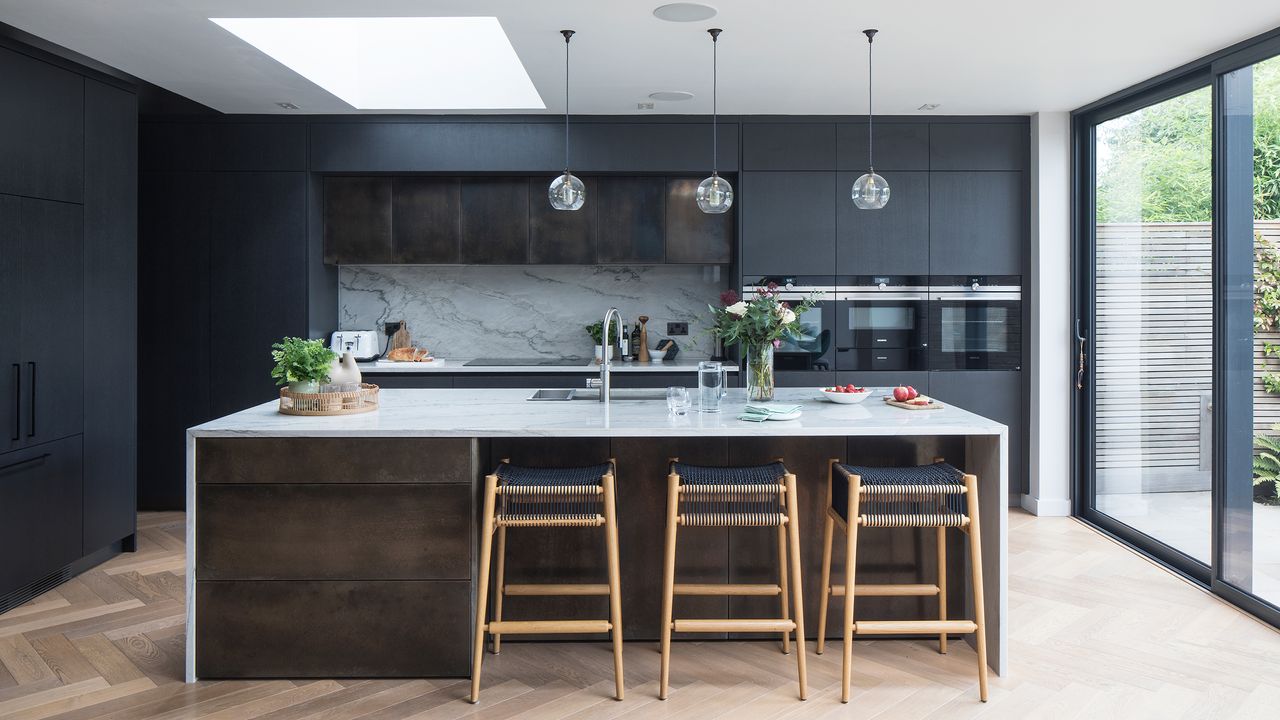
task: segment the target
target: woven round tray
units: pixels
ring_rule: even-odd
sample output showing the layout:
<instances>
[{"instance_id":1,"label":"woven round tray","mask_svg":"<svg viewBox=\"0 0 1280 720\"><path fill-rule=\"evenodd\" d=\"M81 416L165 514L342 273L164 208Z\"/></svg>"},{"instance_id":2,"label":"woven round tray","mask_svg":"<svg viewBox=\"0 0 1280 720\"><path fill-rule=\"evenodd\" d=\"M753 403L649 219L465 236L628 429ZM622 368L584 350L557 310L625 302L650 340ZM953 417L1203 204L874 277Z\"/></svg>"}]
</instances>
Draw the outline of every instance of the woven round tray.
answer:
<instances>
[{"instance_id":1,"label":"woven round tray","mask_svg":"<svg viewBox=\"0 0 1280 720\"><path fill-rule=\"evenodd\" d=\"M347 392L315 393L295 393L284 387L280 389L280 401L279 412L283 414L302 416L332 416L364 413L376 410L379 405L379 386L372 384L362 383L359 390Z\"/></svg>"}]
</instances>

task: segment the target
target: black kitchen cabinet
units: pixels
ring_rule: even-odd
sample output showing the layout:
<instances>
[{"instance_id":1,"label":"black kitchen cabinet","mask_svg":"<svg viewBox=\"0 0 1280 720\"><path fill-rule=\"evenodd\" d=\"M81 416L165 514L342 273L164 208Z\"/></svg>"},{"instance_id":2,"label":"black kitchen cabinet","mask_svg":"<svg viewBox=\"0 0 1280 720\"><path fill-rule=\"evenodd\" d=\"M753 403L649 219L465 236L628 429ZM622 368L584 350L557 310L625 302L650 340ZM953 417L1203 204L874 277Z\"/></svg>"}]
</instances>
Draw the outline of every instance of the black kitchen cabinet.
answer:
<instances>
[{"instance_id":1,"label":"black kitchen cabinet","mask_svg":"<svg viewBox=\"0 0 1280 720\"><path fill-rule=\"evenodd\" d=\"M83 76L11 50L0 47L0 155L0 193L78 203L82 201L84 180L83 136L84 126L83 99Z\"/></svg>"},{"instance_id":2,"label":"black kitchen cabinet","mask_svg":"<svg viewBox=\"0 0 1280 720\"><path fill-rule=\"evenodd\" d=\"M873 127L873 157L868 153L868 127L866 122L841 123L836 129L836 166L838 170L856 171L855 177L867 171L873 158L877 174L885 175L885 171L926 171L930 169L929 143L931 124L921 123L883 122L877 119Z\"/></svg>"},{"instance_id":3,"label":"black kitchen cabinet","mask_svg":"<svg viewBox=\"0 0 1280 720\"><path fill-rule=\"evenodd\" d=\"M548 182L546 178L535 177L528 179L528 217L528 262L535 264L592 264L596 262L597 228L597 212L599 205L596 179L592 177L579 178L583 182L586 198L582 207L577 210L558 210L552 207L547 196Z\"/></svg>"},{"instance_id":4,"label":"black kitchen cabinet","mask_svg":"<svg viewBox=\"0 0 1280 720\"><path fill-rule=\"evenodd\" d=\"M22 389L25 396L21 432L28 446L77 434L83 432L84 345L83 208L76 204L22 198L17 227L22 322L19 343L22 360Z\"/></svg>"},{"instance_id":5,"label":"black kitchen cabinet","mask_svg":"<svg viewBox=\"0 0 1280 720\"><path fill-rule=\"evenodd\" d=\"M726 264L732 261L735 232L735 221L738 202L728 212L721 214L708 214L701 211L696 204L695 192L703 178L669 178L667 184L666 213L666 259L668 263L711 264ZM726 178L731 182L736 182L736 178Z\"/></svg>"},{"instance_id":6,"label":"black kitchen cabinet","mask_svg":"<svg viewBox=\"0 0 1280 720\"><path fill-rule=\"evenodd\" d=\"M548 184L555 172L563 169L563 124L547 118L532 122L474 122L428 119L418 122L373 122L362 118L357 122L310 122L310 168L312 172L377 173L438 172L547 172ZM575 135L575 148L583 140Z\"/></svg>"},{"instance_id":7,"label":"black kitchen cabinet","mask_svg":"<svg viewBox=\"0 0 1280 720\"><path fill-rule=\"evenodd\" d=\"M393 262L407 264L457 264L460 259L460 215L461 203L459 178L418 178L394 178L392 189L392 232Z\"/></svg>"},{"instance_id":8,"label":"black kitchen cabinet","mask_svg":"<svg viewBox=\"0 0 1280 720\"><path fill-rule=\"evenodd\" d=\"M530 195L528 181L522 178L466 178L461 181L461 257L464 264L525 264L528 256Z\"/></svg>"},{"instance_id":9,"label":"black kitchen cabinet","mask_svg":"<svg viewBox=\"0 0 1280 720\"><path fill-rule=\"evenodd\" d=\"M229 122L210 122L205 118L193 120L175 118L171 121L146 122L144 132L146 141L140 145L141 171L146 172L181 171L194 172L306 171L308 136L306 127L279 116L269 118L265 121L245 122L240 115Z\"/></svg>"},{"instance_id":10,"label":"black kitchen cabinet","mask_svg":"<svg viewBox=\"0 0 1280 720\"><path fill-rule=\"evenodd\" d=\"M82 556L81 475L83 462L80 435L27 448L0 456L0 547L7 548L0 566L0 597L44 578Z\"/></svg>"},{"instance_id":11,"label":"black kitchen cabinet","mask_svg":"<svg viewBox=\"0 0 1280 720\"><path fill-rule=\"evenodd\" d=\"M932 125L930 132L930 169L934 171L1018 171L1028 167L1030 136L1029 124L1024 122L1008 123L937 123Z\"/></svg>"},{"instance_id":12,"label":"black kitchen cabinet","mask_svg":"<svg viewBox=\"0 0 1280 720\"><path fill-rule=\"evenodd\" d=\"M1028 481L1028 471L1026 457L1026 428L1021 371L933 371L931 375L931 395L944 403L950 403L969 411L1006 425L1009 429L1008 440L1009 454L1008 463L1010 503L1016 504Z\"/></svg>"},{"instance_id":13,"label":"black kitchen cabinet","mask_svg":"<svg viewBox=\"0 0 1280 720\"><path fill-rule=\"evenodd\" d=\"M22 405L25 395L22 389L24 379L20 342L16 341L21 331L21 290L18 282L23 273L20 267L18 237L13 232L0 233L0 335L10 340L0 343L0 401L0 453L20 448L25 442L22 432ZM0 194L0 228L18 228L21 201L18 197Z\"/></svg>"},{"instance_id":14,"label":"black kitchen cabinet","mask_svg":"<svg viewBox=\"0 0 1280 720\"><path fill-rule=\"evenodd\" d=\"M932 172L929 178L929 266L931 274L1022 275L1023 257L1028 235L1028 192L1023 172L986 172Z\"/></svg>"},{"instance_id":15,"label":"black kitchen cabinet","mask_svg":"<svg viewBox=\"0 0 1280 720\"><path fill-rule=\"evenodd\" d=\"M215 417L278 398L278 389L269 374L272 366L268 348L284 336L305 336L307 332L305 224L299 221L306 214L306 174L293 172L210 173L211 224L209 277L211 307L218 309L209 316L209 342L214 354L207 379L210 384L210 413Z\"/></svg>"},{"instance_id":16,"label":"black kitchen cabinet","mask_svg":"<svg viewBox=\"0 0 1280 720\"><path fill-rule=\"evenodd\" d=\"M891 199L883 209L873 211L858 209L845 193L864 171L838 173L837 180L840 200L837 204L836 274L853 275L923 275L929 272L929 172L878 171L891 186Z\"/></svg>"},{"instance_id":17,"label":"black kitchen cabinet","mask_svg":"<svg viewBox=\"0 0 1280 720\"><path fill-rule=\"evenodd\" d=\"M743 171L799 171L808 170L827 171L836 169L836 126L831 123L752 123L744 126L742 132Z\"/></svg>"},{"instance_id":18,"label":"black kitchen cabinet","mask_svg":"<svg viewBox=\"0 0 1280 720\"><path fill-rule=\"evenodd\" d=\"M352 177L329 177L324 179L323 217L324 259L325 264L386 264L392 262L392 180L388 178Z\"/></svg>"},{"instance_id":19,"label":"black kitchen cabinet","mask_svg":"<svg viewBox=\"0 0 1280 720\"><path fill-rule=\"evenodd\" d=\"M740 200L743 214L741 271L745 275L807 275L830 274L836 259L836 174L832 172L754 172L742 174Z\"/></svg>"},{"instance_id":20,"label":"black kitchen cabinet","mask_svg":"<svg viewBox=\"0 0 1280 720\"><path fill-rule=\"evenodd\" d=\"M84 389L84 414L83 545L86 554L135 534L137 498L137 264L137 106L135 94L86 78L85 83L84 320L84 362L89 374Z\"/></svg>"},{"instance_id":21,"label":"black kitchen cabinet","mask_svg":"<svg viewBox=\"0 0 1280 720\"><path fill-rule=\"evenodd\" d=\"M598 215L597 261L604 264L615 263L662 263L665 258L666 216L666 181L661 177L601 177L596 179L597 197L588 196L587 203L595 203Z\"/></svg>"},{"instance_id":22,"label":"black kitchen cabinet","mask_svg":"<svg viewBox=\"0 0 1280 720\"><path fill-rule=\"evenodd\" d=\"M775 371L775 380L778 387L827 387L834 384L836 373L832 371L802 370L798 371Z\"/></svg>"}]
</instances>

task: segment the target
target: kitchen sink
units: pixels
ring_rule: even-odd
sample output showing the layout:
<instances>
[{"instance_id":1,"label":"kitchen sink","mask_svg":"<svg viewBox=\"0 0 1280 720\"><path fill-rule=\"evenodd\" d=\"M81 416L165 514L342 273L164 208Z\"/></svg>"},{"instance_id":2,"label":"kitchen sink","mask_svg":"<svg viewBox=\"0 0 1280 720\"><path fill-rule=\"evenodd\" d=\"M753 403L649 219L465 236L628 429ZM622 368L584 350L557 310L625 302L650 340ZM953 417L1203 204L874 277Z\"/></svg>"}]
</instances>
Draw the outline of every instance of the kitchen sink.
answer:
<instances>
[{"instance_id":1,"label":"kitchen sink","mask_svg":"<svg viewBox=\"0 0 1280 720\"><path fill-rule=\"evenodd\" d=\"M533 401L557 401L580 400L599 401L601 392L597 389L539 389L526 400ZM666 388L614 388L611 392L611 401L635 401L666 400Z\"/></svg>"},{"instance_id":2,"label":"kitchen sink","mask_svg":"<svg viewBox=\"0 0 1280 720\"><path fill-rule=\"evenodd\" d=\"M533 401L565 401L574 399L576 390L572 389L539 389L531 396L526 400Z\"/></svg>"}]
</instances>

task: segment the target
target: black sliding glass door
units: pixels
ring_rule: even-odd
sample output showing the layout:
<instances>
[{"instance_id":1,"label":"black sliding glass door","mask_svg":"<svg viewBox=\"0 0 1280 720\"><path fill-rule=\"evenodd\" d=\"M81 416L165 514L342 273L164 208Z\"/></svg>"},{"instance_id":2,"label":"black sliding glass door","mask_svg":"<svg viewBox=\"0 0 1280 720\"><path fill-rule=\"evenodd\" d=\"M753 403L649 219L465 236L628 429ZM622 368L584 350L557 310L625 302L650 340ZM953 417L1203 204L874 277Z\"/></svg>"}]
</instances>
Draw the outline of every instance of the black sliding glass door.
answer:
<instances>
[{"instance_id":1,"label":"black sliding glass door","mask_svg":"<svg viewBox=\"0 0 1280 720\"><path fill-rule=\"evenodd\" d=\"M1279 34L1225 52L1075 113L1075 257L1077 330L1076 455L1076 511L1081 517L1265 619L1280 625L1280 344L1280 38Z\"/></svg>"}]
</instances>

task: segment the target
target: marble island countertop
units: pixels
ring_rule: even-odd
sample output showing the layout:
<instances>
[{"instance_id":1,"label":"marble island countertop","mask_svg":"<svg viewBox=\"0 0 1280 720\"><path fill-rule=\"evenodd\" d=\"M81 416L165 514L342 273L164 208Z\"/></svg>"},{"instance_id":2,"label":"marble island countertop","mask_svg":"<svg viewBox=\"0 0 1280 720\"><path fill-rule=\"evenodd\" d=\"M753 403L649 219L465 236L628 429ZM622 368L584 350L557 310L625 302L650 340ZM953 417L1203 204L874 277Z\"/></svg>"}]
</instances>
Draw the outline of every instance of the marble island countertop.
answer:
<instances>
[{"instance_id":1,"label":"marble island countertop","mask_svg":"<svg viewBox=\"0 0 1280 720\"><path fill-rule=\"evenodd\" d=\"M660 437L691 436L883 436L1006 435L1006 426L949 404L938 410L906 410L886 405L882 398L889 390L877 387L863 404L839 405L822 399L817 388L779 388L773 406L801 405L801 418L789 421L748 422L736 419L747 403L744 389L730 389L719 414L701 413L695 408L682 417L669 414L663 399L636 400L615 398L607 407L596 400L528 402L531 389L382 389L379 411L358 415L325 417L297 417L278 414L275 400L190 428L191 437Z\"/></svg>"},{"instance_id":2,"label":"marble island countertop","mask_svg":"<svg viewBox=\"0 0 1280 720\"><path fill-rule=\"evenodd\" d=\"M589 358L580 364L566 365L467 365L468 359L455 359L437 358L433 363L398 362L382 360L372 362L359 362L358 366L362 373L381 374L456 373L498 373L513 374L546 373L588 374L599 375L600 366ZM655 360L649 363L614 361L610 370L615 373L662 372L672 373L695 372L699 361L706 359L696 357L688 359L681 357L673 361L663 361ZM736 364L727 363L723 366L731 373L739 372Z\"/></svg>"}]
</instances>

